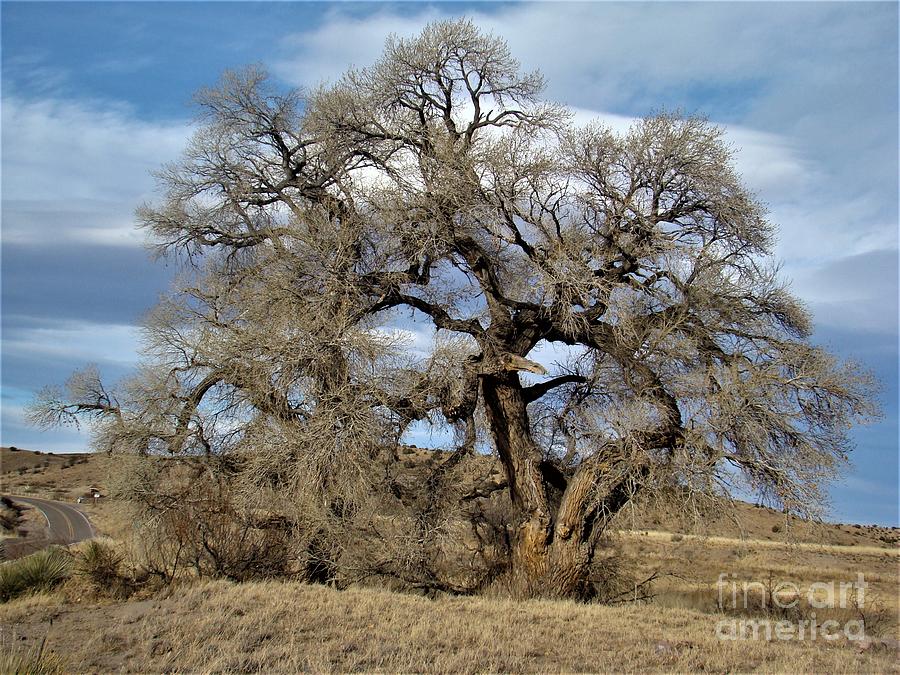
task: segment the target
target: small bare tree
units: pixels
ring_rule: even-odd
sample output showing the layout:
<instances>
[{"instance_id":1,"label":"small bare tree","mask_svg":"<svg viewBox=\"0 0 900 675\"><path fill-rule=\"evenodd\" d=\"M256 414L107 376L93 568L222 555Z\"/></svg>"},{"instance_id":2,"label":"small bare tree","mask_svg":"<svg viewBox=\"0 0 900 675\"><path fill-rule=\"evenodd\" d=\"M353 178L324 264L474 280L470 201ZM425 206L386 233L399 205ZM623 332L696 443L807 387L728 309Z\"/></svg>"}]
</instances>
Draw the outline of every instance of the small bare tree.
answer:
<instances>
[{"instance_id":1,"label":"small bare tree","mask_svg":"<svg viewBox=\"0 0 900 675\"><path fill-rule=\"evenodd\" d=\"M655 114L620 135L598 124L574 127L566 108L541 100L542 76L522 73L502 39L483 34L470 21L436 22L412 40L389 38L382 60L311 93L275 91L258 68L226 74L218 87L198 93L203 122L181 162L159 173L165 197L139 214L163 254L180 254L188 263L181 285L146 325L146 367L114 397L91 372L73 380L69 398L47 391L32 409L38 423L60 422L85 413L99 417L99 446L155 455L228 457L240 463L244 485L268 491L284 506L312 485L318 508L345 523L396 483L400 437L416 420L456 430L456 445L424 482L415 528L403 536L423 542L458 531L439 513L446 503L471 504L501 490L509 495L515 523L509 537L509 576L523 595L583 595L594 550L609 522L637 493L664 486L713 493L735 483L766 494L790 510L808 511L820 502L822 483L845 464L850 424L874 414L869 376L809 344L810 317L782 284L770 259L774 231L759 203L741 184L720 130L701 119ZM473 477L457 468L478 456L479 439L490 440L503 468L503 478ZM431 354L418 358L402 340L402 317L429 323L436 339ZM536 363L535 349L556 344L560 363Z\"/></svg>"}]
</instances>

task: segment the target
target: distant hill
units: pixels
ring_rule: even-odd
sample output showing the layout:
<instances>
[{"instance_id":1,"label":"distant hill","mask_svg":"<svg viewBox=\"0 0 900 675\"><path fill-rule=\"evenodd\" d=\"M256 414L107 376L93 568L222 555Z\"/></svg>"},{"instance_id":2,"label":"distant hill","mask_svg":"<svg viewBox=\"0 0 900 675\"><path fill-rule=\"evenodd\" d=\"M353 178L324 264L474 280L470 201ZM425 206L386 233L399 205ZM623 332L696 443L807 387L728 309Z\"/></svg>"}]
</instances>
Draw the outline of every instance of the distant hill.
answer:
<instances>
[{"instance_id":1,"label":"distant hill","mask_svg":"<svg viewBox=\"0 0 900 675\"><path fill-rule=\"evenodd\" d=\"M106 474L105 463L106 457L101 457L87 453L52 453L18 448L14 447L0 447L0 492L12 494L32 494L65 501L73 501L87 492L89 487L96 487L98 483L102 484Z\"/></svg>"},{"instance_id":2,"label":"distant hill","mask_svg":"<svg viewBox=\"0 0 900 675\"><path fill-rule=\"evenodd\" d=\"M84 453L56 453L12 447L0 447L0 475L16 473L20 474L52 468L62 465L72 466L77 463L86 461L90 454Z\"/></svg>"}]
</instances>

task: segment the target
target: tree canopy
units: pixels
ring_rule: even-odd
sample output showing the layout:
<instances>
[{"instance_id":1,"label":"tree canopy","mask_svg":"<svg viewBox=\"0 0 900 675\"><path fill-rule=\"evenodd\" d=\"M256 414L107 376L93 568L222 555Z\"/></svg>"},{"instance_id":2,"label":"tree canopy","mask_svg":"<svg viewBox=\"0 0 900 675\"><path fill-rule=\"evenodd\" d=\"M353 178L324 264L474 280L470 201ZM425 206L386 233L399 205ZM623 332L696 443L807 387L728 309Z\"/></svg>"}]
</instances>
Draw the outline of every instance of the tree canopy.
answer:
<instances>
[{"instance_id":1,"label":"tree canopy","mask_svg":"<svg viewBox=\"0 0 900 675\"><path fill-rule=\"evenodd\" d=\"M762 493L786 508L805 512L821 501L823 484L847 462L849 425L874 414L869 375L810 344L811 317L781 281L771 255L775 232L760 201L743 186L721 129L700 118L656 113L618 134L599 123L576 127L566 107L543 100L540 74L523 73L504 42L464 20L432 23L415 39L389 38L381 60L313 91L280 91L257 66L226 73L217 86L199 92L200 126L180 162L160 170L161 200L138 213L158 252L186 262L179 284L146 321L144 362L134 378L110 391L90 369L74 376L68 394L46 389L31 410L34 421L47 424L95 417L98 448L142 454L216 458L221 472L289 503L310 488L341 518L362 493L395 491L405 434L413 423L453 431L455 439L434 465L416 507L420 539L450 501L472 517L473 503L508 496L510 523L506 566L526 593L579 594L600 537L610 521L636 494L666 487L708 495L735 486ZM478 459L488 449L497 455L503 475L478 473ZM409 327L428 326L429 349L411 349ZM539 362L549 344L558 362Z\"/></svg>"}]
</instances>

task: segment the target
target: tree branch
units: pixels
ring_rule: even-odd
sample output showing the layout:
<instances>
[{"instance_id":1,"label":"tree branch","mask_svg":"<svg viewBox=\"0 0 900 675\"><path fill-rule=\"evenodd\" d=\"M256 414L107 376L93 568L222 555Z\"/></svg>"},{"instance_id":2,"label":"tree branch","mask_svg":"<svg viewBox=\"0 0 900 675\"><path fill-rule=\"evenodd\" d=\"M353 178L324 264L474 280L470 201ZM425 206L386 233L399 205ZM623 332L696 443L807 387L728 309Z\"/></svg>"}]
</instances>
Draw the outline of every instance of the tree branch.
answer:
<instances>
[{"instance_id":1,"label":"tree branch","mask_svg":"<svg viewBox=\"0 0 900 675\"><path fill-rule=\"evenodd\" d=\"M376 303L366 309L365 314L372 314L401 305L406 305L414 308L430 316L435 326L440 329L466 333L476 337L482 335L485 331L478 321L474 319L454 319L444 308L417 297L405 294L396 289L386 292Z\"/></svg>"},{"instance_id":2,"label":"tree branch","mask_svg":"<svg viewBox=\"0 0 900 675\"><path fill-rule=\"evenodd\" d=\"M566 384L573 383L584 383L588 380L583 376L575 374L567 374L527 387L523 388L523 396L528 404L542 397L553 389Z\"/></svg>"}]
</instances>

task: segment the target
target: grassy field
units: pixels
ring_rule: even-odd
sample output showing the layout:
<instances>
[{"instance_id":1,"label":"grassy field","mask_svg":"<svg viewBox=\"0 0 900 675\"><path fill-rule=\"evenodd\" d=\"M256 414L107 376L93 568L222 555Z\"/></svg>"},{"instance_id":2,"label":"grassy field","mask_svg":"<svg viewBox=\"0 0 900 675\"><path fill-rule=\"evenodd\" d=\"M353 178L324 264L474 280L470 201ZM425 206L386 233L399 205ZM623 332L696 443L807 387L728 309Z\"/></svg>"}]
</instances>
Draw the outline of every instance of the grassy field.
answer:
<instances>
[{"instance_id":1,"label":"grassy field","mask_svg":"<svg viewBox=\"0 0 900 675\"><path fill-rule=\"evenodd\" d=\"M98 604L43 595L0 606L0 627L19 649L32 649L46 637L45 652L63 660L67 668L85 672L295 672L299 671L482 672L710 671L715 672L898 672L895 647L878 645L863 649L847 641L724 641L716 638L716 617L700 611L641 604L605 606L543 601L520 602L483 598L445 598L436 600L365 589L337 591L325 587L276 582L236 585L225 582L207 582L170 590L166 595L133 602Z\"/></svg>"},{"instance_id":2,"label":"grassy field","mask_svg":"<svg viewBox=\"0 0 900 675\"><path fill-rule=\"evenodd\" d=\"M612 605L546 601L514 602L498 597L421 597L361 587L342 591L290 581L237 584L203 580L144 588L122 600L90 583L78 571L53 590L0 603L0 652L26 661L44 644L41 660L50 672L285 672L304 671L545 672L683 671L743 672L898 672L897 629L900 558L895 529L848 525L818 525L785 520L783 513L742 503L729 516L711 520L703 529L690 528L662 513L636 513L623 520L602 551L611 568L625 570ZM102 487L113 465L106 457L90 457L83 463L53 462L46 468L40 455L31 456L39 464L2 472L5 490L73 500L89 486ZM133 518L123 504L105 498L84 507L112 548L128 555ZM796 631L782 640L775 632L779 620L794 628L807 625L802 639ZM843 583L850 589L844 603L821 595ZM810 625L836 621L829 640L820 631L813 640ZM864 595L849 584L865 577ZM785 610L774 604L775 597L794 606ZM860 636L853 627L863 627L867 640L847 639ZM724 639L746 629L745 639ZM11 670L10 662L0 661L0 672Z\"/></svg>"}]
</instances>

